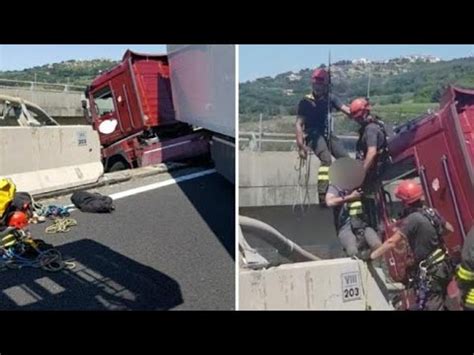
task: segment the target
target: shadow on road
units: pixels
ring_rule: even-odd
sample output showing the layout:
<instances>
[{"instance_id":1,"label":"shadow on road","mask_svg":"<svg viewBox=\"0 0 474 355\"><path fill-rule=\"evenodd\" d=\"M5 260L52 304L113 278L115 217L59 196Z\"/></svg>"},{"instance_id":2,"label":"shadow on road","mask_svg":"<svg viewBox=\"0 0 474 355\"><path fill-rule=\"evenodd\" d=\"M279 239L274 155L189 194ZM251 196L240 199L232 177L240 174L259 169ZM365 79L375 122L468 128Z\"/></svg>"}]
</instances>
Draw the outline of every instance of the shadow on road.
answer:
<instances>
[{"instance_id":1,"label":"shadow on road","mask_svg":"<svg viewBox=\"0 0 474 355\"><path fill-rule=\"evenodd\" d=\"M206 223L216 236L233 260L235 260L235 186L216 173L196 180L185 181L177 184Z\"/></svg>"},{"instance_id":2,"label":"shadow on road","mask_svg":"<svg viewBox=\"0 0 474 355\"><path fill-rule=\"evenodd\" d=\"M66 244L58 247L65 259L73 258L77 266L71 270L64 270L58 273L51 273L36 269L27 268L20 270L7 270L0 272L0 309L31 310L166 310L171 309L183 303L180 286L175 280L156 270L138 263L127 257L118 253L103 245L92 240L86 239Z\"/></svg>"}]
</instances>

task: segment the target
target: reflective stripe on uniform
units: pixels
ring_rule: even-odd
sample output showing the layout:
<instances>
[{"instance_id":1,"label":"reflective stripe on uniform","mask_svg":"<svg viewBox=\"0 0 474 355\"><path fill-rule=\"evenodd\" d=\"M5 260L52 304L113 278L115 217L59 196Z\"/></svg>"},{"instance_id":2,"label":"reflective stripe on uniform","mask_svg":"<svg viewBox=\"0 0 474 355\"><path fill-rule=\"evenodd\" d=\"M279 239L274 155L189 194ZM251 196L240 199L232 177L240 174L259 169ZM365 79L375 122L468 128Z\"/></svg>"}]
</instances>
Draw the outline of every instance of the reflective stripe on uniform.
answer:
<instances>
[{"instance_id":1,"label":"reflective stripe on uniform","mask_svg":"<svg viewBox=\"0 0 474 355\"><path fill-rule=\"evenodd\" d=\"M446 256L446 254L444 250L442 249L437 249L427 258L425 263L427 267L438 263L444 260Z\"/></svg>"},{"instance_id":2,"label":"reflective stripe on uniform","mask_svg":"<svg viewBox=\"0 0 474 355\"><path fill-rule=\"evenodd\" d=\"M318 170L318 180L329 180L329 167L327 166L320 166Z\"/></svg>"},{"instance_id":3,"label":"reflective stripe on uniform","mask_svg":"<svg viewBox=\"0 0 474 355\"><path fill-rule=\"evenodd\" d=\"M467 294L466 296L465 303L472 304L474 304L474 288L471 288Z\"/></svg>"},{"instance_id":4,"label":"reflective stripe on uniform","mask_svg":"<svg viewBox=\"0 0 474 355\"><path fill-rule=\"evenodd\" d=\"M356 201L348 203L349 215L352 216L363 214L362 202L360 201Z\"/></svg>"},{"instance_id":5,"label":"reflective stripe on uniform","mask_svg":"<svg viewBox=\"0 0 474 355\"><path fill-rule=\"evenodd\" d=\"M474 272L472 272L468 270L461 265L460 265L457 270L456 274L461 280L468 281L474 281Z\"/></svg>"},{"instance_id":6,"label":"reflective stripe on uniform","mask_svg":"<svg viewBox=\"0 0 474 355\"><path fill-rule=\"evenodd\" d=\"M349 215L352 216L363 214L363 210L362 209L358 209L356 210L352 209L350 210L349 211Z\"/></svg>"},{"instance_id":7,"label":"reflective stripe on uniform","mask_svg":"<svg viewBox=\"0 0 474 355\"><path fill-rule=\"evenodd\" d=\"M16 239L13 234L9 234L11 235L8 235L3 238L2 239L1 243L3 247L9 247L15 244L16 240Z\"/></svg>"}]
</instances>

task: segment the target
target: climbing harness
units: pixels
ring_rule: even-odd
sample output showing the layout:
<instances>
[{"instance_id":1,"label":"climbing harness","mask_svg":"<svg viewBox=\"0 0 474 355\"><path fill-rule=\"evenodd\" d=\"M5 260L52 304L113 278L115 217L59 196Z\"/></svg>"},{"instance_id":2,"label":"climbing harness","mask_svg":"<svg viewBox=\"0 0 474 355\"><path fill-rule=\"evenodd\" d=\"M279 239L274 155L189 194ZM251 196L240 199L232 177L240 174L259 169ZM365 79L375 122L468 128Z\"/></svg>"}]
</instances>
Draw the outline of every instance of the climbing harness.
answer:
<instances>
[{"instance_id":1,"label":"climbing harness","mask_svg":"<svg viewBox=\"0 0 474 355\"><path fill-rule=\"evenodd\" d=\"M49 234L60 233L65 233L70 231L71 227L77 225L77 221L73 218L69 218L70 214L69 210L73 207L54 205L47 205L35 202L31 196L33 210L35 215L41 217L46 217L53 220L53 224L49 226L44 231Z\"/></svg>"},{"instance_id":2,"label":"climbing harness","mask_svg":"<svg viewBox=\"0 0 474 355\"><path fill-rule=\"evenodd\" d=\"M45 216L50 218L61 217L69 217L70 215L69 210L70 208L69 207L65 207L53 205L49 205L47 208Z\"/></svg>"},{"instance_id":3,"label":"climbing harness","mask_svg":"<svg viewBox=\"0 0 474 355\"><path fill-rule=\"evenodd\" d=\"M427 218L436 231L437 237L441 238L446 232L445 226L439 214L435 209L426 207L424 207L419 209L420 213L426 218Z\"/></svg>"},{"instance_id":4,"label":"climbing harness","mask_svg":"<svg viewBox=\"0 0 474 355\"><path fill-rule=\"evenodd\" d=\"M442 262L449 261L447 252L443 248L438 248L424 260L419 263L418 268L418 272L415 278L415 287L417 300L416 302L418 310L424 310L428 297L433 291L433 287L439 277L436 275Z\"/></svg>"},{"instance_id":5,"label":"climbing harness","mask_svg":"<svg viewBox=\"0 0 474 355\"><path fill-rule=\"evenodd\" d=\"M45 230L46 234L64 233L69 232L72 226L76 226L77 225L77 221L75 219L71 218L56 218L53 223L52 225L48 226Z\"/></svg>"}]
</instances>

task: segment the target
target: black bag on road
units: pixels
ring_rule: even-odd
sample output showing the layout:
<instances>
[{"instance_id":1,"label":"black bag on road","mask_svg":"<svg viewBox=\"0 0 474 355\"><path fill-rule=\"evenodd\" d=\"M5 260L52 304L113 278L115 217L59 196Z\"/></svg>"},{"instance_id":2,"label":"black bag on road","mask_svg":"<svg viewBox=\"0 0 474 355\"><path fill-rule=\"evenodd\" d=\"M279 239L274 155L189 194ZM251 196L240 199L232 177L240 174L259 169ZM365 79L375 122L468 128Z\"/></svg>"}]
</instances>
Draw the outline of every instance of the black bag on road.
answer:
<instances>
[{"instance_id":1,"label":"black bag on road","mask_svg":"<svg viewBox=\"0 0 474 355\"><path fill-rule=\"evenodd\" d=\"M98 213L109 213L115 209L112 198L108 196L103 195L99 193L92 193L84 191L78 191L73 193L71 197L72 202L77 208L83 212Z\"/></svg>"}]
</instances>

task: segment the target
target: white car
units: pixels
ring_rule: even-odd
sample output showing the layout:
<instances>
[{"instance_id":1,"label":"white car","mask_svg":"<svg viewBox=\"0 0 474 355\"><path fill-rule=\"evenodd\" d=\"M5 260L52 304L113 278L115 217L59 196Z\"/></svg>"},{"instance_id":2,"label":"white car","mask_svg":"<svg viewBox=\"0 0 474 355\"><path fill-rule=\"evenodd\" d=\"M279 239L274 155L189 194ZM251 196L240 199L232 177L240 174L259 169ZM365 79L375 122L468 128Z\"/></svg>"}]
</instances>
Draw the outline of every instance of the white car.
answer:
<instances>
[{"instance_id":1,"label":"white car","mask_svg":"<svg viewBox=\"0 0 474 355\"><path fill-rule=\"evenodd\" d=\"M42 108L35 104L19 97L15 97L4 95L0 95L0 127L5 126L20 126L29 127L52 126L58 126L59 124L42 109Z\"/></svg>"}]
</instances>

